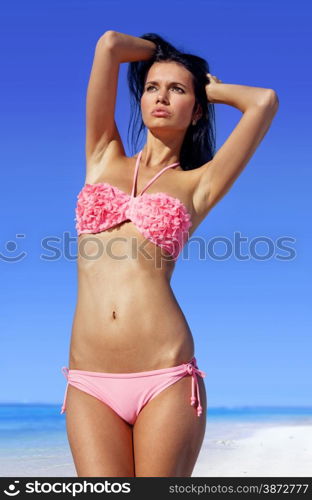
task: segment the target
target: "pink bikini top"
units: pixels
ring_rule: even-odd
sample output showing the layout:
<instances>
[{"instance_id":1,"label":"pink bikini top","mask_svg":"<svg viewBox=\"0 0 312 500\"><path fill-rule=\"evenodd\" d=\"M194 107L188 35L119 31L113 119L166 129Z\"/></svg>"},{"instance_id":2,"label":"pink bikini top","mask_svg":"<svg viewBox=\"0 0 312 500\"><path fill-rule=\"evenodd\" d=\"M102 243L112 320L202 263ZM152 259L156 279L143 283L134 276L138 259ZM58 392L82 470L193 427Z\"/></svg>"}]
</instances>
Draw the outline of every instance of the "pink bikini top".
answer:
<instances>
[{"instance_id":1,"label":"pink bikini top","mask_svg":"<svg viewBox=\"0 0 312 500\"><path fill-rule=\"evenodd\" d=\"M163 192L151 193L144 193L153 182L166 170L180 164L179 162L166 166L152 178L138 196L134 196L139 164L142 154L142 149L137 158L131 195L108 183L102 182L91 184L86 183L77 196L76 217L76 227L78 235L85 233L98 233L106 230L127 220L132 221L143 236L166 251L176 260L188 238L188 230L192 224L190 215L184 204L178 199Z\"/></svg>"}]
</instances>

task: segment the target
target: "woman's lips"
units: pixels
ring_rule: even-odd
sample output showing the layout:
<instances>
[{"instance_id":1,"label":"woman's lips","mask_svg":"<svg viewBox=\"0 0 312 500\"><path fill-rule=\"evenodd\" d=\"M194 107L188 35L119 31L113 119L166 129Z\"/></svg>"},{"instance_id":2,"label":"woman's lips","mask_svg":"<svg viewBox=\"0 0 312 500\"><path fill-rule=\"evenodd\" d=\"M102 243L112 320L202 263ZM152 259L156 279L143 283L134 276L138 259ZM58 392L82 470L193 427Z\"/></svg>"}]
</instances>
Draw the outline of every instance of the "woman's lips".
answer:
<instances>
[{"instance_id":1,"label":"woman's lips","mask_svg":"<svg viewBox=\"0 0 312 500\"><path fill-rule=\"evenodd\" d=\"M170 114L168 112L164 111L153 111L152 114L153 116L166 117L170 116Z\"/></svg>"}]
</instances>

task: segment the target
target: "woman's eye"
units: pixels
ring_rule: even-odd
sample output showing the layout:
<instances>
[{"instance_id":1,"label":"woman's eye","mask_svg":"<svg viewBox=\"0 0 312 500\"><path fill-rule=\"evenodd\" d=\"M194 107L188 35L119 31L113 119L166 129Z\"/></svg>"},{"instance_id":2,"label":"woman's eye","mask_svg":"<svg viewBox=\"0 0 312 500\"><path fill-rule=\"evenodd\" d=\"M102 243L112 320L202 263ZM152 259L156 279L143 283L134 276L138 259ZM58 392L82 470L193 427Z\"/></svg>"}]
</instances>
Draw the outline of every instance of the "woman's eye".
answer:
<instances>
[{"instance_id":1,"label":"woman's eye","mask_svg":"<svg viewBox=\"0 0 312 500\"><path fill-rule=\"evenodd\" d=\"M175 86L171 87L179 90L183 93L184 93L183 89L182 89L179 87ZM156 88L157 87L150 85L152 86L148 86L146 89L147 91L152 88Z\"/></svg>"}]
</instances>

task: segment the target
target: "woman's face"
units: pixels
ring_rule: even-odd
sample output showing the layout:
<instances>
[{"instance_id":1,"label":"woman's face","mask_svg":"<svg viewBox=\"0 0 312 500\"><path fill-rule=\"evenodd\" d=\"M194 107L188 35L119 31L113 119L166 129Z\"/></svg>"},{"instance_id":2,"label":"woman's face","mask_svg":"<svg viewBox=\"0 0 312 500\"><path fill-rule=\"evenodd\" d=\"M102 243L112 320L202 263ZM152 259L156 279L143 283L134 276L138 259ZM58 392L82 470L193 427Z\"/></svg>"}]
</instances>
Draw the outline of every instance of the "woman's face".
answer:
<instances>
[{"instance_id":1,"label":"woman's face","mask_svg":"<svg viewBox=\"0 0 312 500\"><path fill-rule=\"evenodd\" d=\"M143 122L147 128L153 130L170 129L183 131L187 129L194 117L194 111L195 97L194 93L191 73L181 65L174 62L156 62L150 68L146 76L145 83L141 100L141 109ZM169 116L153 116L152 112L159 107L168 111Z\"/></svg>"}]
</instances>

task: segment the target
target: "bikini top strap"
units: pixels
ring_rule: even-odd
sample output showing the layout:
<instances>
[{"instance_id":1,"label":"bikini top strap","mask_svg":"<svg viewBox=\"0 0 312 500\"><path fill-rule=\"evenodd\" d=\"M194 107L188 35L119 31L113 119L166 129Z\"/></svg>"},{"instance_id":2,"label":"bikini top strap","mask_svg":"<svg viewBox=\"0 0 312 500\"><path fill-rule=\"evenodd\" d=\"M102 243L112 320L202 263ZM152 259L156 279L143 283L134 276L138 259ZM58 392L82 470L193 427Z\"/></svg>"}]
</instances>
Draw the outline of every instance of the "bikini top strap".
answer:
<instances>
[{"instance_id":1,"label":"bikini top strap","mask_svg":"<svg viewBox=\"0 0 312 500\"><path fill-rule=\"evenodd\" d=\"M141 150L138 155L138 157L136 163L134 175L133 184L131 195L132 198L134 195L135 187L137 179L138 169L140 160L142 153L143 150Z\"/></svg>"},{"instance_id":2,"label":"bikini top strap","mask_svg":"<svg viewBox=\"0 0 312 500\"><path fill-rule=\"evenodd\" d=\"M166 166L151 179L142 190L138 195L138 196L142 195L155 180L164 172L168 169L180 164L177 162ZM135 169L134 179L132 191L131 196L135 195L134 194L134 191L137 179L138 169L143 150L141 150L138 156Z\"/></svg>"}]
</instances>

